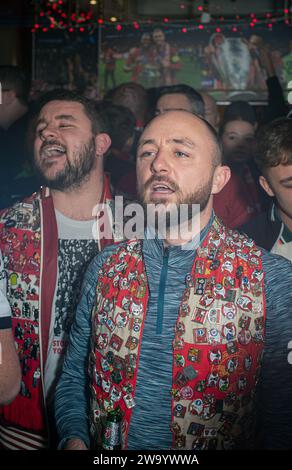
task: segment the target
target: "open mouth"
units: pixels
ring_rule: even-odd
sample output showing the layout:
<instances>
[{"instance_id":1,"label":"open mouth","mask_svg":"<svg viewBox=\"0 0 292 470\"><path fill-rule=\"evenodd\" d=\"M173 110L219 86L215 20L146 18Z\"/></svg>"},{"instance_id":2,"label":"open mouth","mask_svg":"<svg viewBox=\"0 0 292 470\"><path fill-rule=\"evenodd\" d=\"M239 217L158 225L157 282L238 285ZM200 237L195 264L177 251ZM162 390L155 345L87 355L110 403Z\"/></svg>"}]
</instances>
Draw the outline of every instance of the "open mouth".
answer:
<instances>
[{"instance_id":1,"label":"open mouth","mask_svg":"<svg viewBox=\"0 0 292 470\"><path fill-rule=\"evenodd\" d=\"M44 145L41 150L41 156L44 158L58 158L62 156L66 153L66 149L64 146L55 144L53 145Z\"/></svg>"},{"instance_id":2,"label":"open mouth","mask_svg":"<svg viewBox=\"0 0 292 470\"><path fill-rule=\"evenodd\" d=\"M175 192L168 184L159 182L152 185L152 193L165 194L171 194Z\"/></svg>"}]
</instances>

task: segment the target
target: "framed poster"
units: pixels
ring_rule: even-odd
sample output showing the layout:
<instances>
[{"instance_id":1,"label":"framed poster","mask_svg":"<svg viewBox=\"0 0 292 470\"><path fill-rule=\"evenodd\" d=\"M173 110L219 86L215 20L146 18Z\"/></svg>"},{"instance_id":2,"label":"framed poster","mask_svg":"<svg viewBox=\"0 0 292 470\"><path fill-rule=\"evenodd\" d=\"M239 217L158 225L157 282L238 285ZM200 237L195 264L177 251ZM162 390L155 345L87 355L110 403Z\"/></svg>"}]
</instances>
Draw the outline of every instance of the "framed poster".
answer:
<instances>
[{"instance_id":1,"label":"framed poster","mask_svg":"<svg viewBox=\"0 0 292 470\"><path fill-rule=\"evenodd\" d=\"M206 27L202 31L195 28L179 28L175 26L167 26L144 25L135 30L132 26L123 26L120 31L110 27L103 28L101 38L101 53L99 57L99 85L101 94L106 93L110 88L127 81L135 81L148 88L179 83L184 83L192 86L196 89L208 92L217 100L244 99L251 101L257 101L266 100L267 96L266 80L267 76L262 51L267 49L273 62L276 73L284 89L288 89L288 84L292 79L292 29L290 25L280 24L274 24L272 32L266 24L253 30L249 26L241 28L241 31L234 31L230 28L217 32L213 29Z\"/></svg>"}]
</instances>

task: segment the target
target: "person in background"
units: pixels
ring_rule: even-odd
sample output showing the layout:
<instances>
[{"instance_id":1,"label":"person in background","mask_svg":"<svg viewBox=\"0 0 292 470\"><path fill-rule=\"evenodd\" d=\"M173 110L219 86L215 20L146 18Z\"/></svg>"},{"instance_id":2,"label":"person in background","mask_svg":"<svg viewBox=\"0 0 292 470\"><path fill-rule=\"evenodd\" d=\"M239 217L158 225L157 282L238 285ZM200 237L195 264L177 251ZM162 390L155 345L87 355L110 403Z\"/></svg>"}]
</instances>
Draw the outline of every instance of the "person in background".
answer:
<instances>
[{"instance_id":1,"label":"person in background","mask_svg":"<svg viewBox=\"0 0 292 470\"><path fill-rule=\"evenodd\" d=\"M143 33L141 37L140 44L136 47L131 48L130 50L124 66L124 72L131 72L131 80L134 82L138 82L146 88L152 87L159 83L160 76L160 72L159 65L155 59L155 51L153 45L152 38L150 33Z\"/></svg>"},{"instance_id":2,"label":"person in background","mask_svg":"<svg viewBox=\"0 0 292 470\"><path fill-rule=\"evenodd\" d=\"M177 72L180 68L180 59L177 53L177 49L169 44L166 40L165 33L159 28L155 28L152 34L152 37L154 45L153 48L154 50L155 60L159 68L160 76L159 83L158 81L157 86L166 86L173 85L177 82L176 76Z\"/></svg>"},{"instance_id":3,"label":"person in background","mask_svg":"<svg viewBox=\"0 0 292 470\"><path fill-rule=\"evenodd\" d=\"M204 92L200 92L204 102L205 112L205 119L218 131L220 124L220 117L215 99L210 95Z\"/></svg>"},{"instance_id":4,"label":"person in background","mask_svg":"<svg viewBox=\"0 0 292 470\"><path fill-rule=\"evenodd\" d=\"M220 139L222 146L225 163L230 166L232 172L230 180L220 193L214 197L214 209L216 213L229 228L237 228L262 212L265 198L262 195L262 191L258 183L258 171L254 163L255 145L255 135L257 127L255 112L249 104L243 101L237 101L228 106L224 115L224 120L220 128L219 133Z\"/></svg>"},{"instance_id":5,"label":"person in background","mask_svg":"<svg viewBox=\"0 0 292 470\"><path fill-rule=\"evenodd\" d=\"M6 298L6 274L4 270L2 255L0 250L0 405L8 404L10 402L16 397L20 389L20 380L21 376L19 363L15 348L14 340L12 332L11 311L9 304Z\"/></svg>"},{"instance_id":6,"label":"person in background","mask_svg":"<svg viewBox=\"0 0 292 470\"><path fill-rule=\"evenodd\" d=\"M145 88L138 83L132 82L126 82L109 91L104 97L104 102L109 102L115 105L119 105L123 106L127 108L134 114L135 118L135 131L133 147L134 155L136 152L136 146L142 131L145 125L149 119L149 108L147 92Z\"/></svg>"},{"instance_id":7,"label":"person in background","mask_svg":"<svg viewBox=\"0 0 292 470\"><path fill-rule=\"evenodd\" d=\"M104 101L108 101L116 105L121 105L127 107L134 114L136 121L136 129L141 132L149 118L148 111L148 106L147 93L145 88L141 85L137 83L133 82L127 82L121 84L115 88L109 91L104 97Z\"/></svg>"},{"instance_id":8,"label":"person in background","mask_svg":"<svg viewBox=\"0 0 292 470\"><path fill-rule=\"evenodd\" d=\"M259 182L268 195L273 199L268 210L241 227L241 229L255 240L258 245L274 253L284 256L292 261L292 120L287 118L280 118L264 126L257 135L257 142L256 163L260 172Z\"/></svg>"},{"instance_id":9,"label":"person in background","mask_svg":"<svg viewBox=\"0 0 292 470\"><path fill-rule=\"evenodd\" d=\"M110 87L109 86L109 82L111 79L111 83L112 87L116 87L116 63L117 57L118 55L114 49L107 44L103 44L103 51L104 73L104 91L107 92Z\"/></svg>"},{"instance_id":10,"label":"person in background","mask_svg":"<svg viewBox=\"0 0 292 470\"><path fill-rule=\"evenodd\" d=\"M287 104L285 100L282 87L278 76L277 76L272 54L268 46L264 43L263 38L254 34L250 38L248 44L252 58L252 65L251 70L255 72L251 73L260 84L260 88L267 89L268 95L268 104L265 108L260 119L260 124L265 124L279 117L282 117L286 115L288 111Z\"/></svg>"},{"instance_id":11,"label":"person in background","mask_svg":"<svg viewBox=\"0 0 292 470\"><path fill-rule=\"evenodd\" d=\"M101 102L100 109L104 117L108 119L109 133L111 140L111 146L105 158L105 171L109 173L111 184L113 185L115 193L123 194L129 199L136 199L136 180L135 159L133 147L135 134L135 117L129 109L120 105L115 105L108 102Z\"/></svg>"},{"instance_id":12,"label":"person in background","mask_svg":"<svg viewBox=\"0 0 292 470\"><path fill-rule=\"evenodd\" d=\"M39 110L34 123L34 164L43 185L40 191L0 212L0 244L8 277L8 289L7 296L12 312L12 326L21 365L22 379L20 393L12 404L0 409L0 441L2 446L12 449L38 449L54 445L55 441L53 408L55 387L60 373L84 273L89 262L106 243L104 239L95 239L93 230L95 221L94 210L97 203L104 203L112 198L108 181L103 172L103 157L110 145L110 139L102 115L98 113L94 103L70 91L56 90L40 98Z\"/></svg>"},{"instance_id":13,"label":"person in background","mask_svg":"<svg viewBox=\"0 0 292 470\"><path fill-rule=\"evenodd\" d=\"M29 82L23 71L19 67L10 65L0 65L0 77L2 100L0 107L0 162L1 166L0 177L0 209L7 206L20 199L32 193L37 187L38 183L32 171L31 158L31 154L26 138L30 117L30 111L28 102L29 86Z\"/></svg>"},{"instance_id":14,"label":"person in background","mask_svg":"<svg viewBox=\"0 0 292 470\"><path fill-rule=\"evenodd\" d=\"M179 84L175 85L163 87L160 88L157 98L155 114L158 115L170 110L184 110L192 112L204 118L205 114L204 102L200 94L193 88L188 85L183 84Z\"/></svg>"}]
</instances>

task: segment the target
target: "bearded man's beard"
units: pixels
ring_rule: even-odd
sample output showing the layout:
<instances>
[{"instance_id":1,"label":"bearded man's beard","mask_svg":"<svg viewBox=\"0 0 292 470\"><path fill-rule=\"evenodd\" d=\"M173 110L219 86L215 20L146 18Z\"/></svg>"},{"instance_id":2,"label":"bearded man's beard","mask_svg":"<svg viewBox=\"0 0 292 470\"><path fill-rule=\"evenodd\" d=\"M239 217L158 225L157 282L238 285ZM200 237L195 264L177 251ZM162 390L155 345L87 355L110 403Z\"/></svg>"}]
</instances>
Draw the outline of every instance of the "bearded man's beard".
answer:
<instances>
[{"instance_id":1,"label":"bearded man's beard","mask_svg":"<svg viewBox=\"0 0 292 470\"><path fill-rule=\"evenodd\" d=\"M61 169L51 177L46 176L47 170L53 165L49 160L40 158L40 161L35 161L34 164L35 170L40 181L40 183L52 189L62 191L77 189L85 182L89 179L89 175L96 165L96 151L94 138L92 137L89 142L80 146L79 150L75 152L72 161L67 158L62 169ZM53 140L49 142L44 142L43 145L54 144L59 144Z\"/></svg>"},{"instance_id":2,"label":"bearded man's beard","mask_svg":"<svg viewBox=\"0 0 292 470\"><path fill-rule=\"evenodd\" d=\"M204 211L209 201L211 195L213 182L213 175L209 178L207 182L202 185L195 191L185 194L183 194L179 186L173 181L167 177L157 176L153 175L146 183L143 188L138 188L139 197L144 207L144 211L148 217L151 216L151 221L147 220L147 225L155 225L155 230L159 232L158 224L162 222L158 217L165 217L165 227L168 229L174 226L185 224ZM154 199L147 195L147 189L156 182L160 182L162 181L168 184L176 196L175 202L169 203L167 197L156 198Z\"/></svg>"}]
</instances>

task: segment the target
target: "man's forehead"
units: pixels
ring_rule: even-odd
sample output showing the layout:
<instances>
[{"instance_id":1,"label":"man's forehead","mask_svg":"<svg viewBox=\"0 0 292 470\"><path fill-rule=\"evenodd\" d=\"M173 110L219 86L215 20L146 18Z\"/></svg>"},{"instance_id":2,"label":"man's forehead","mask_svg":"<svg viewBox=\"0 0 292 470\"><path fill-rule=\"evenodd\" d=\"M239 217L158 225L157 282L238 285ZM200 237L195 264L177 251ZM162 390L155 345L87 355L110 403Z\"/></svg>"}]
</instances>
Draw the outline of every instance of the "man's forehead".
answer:
<instances>
[{"instance_id":1,"label":"man's forehead","mask_svg":"<svg viewBox=\"0 0 292 470\"><path fill-rule=\"evenodd\" d=\"M61 109L62 110L62 114L68 114L68 111L72 113L78 113L83 112L83 114L85 114L83 105L81 103L73 101L54 100L45 104L42 108L40 112L41 116L49 112L50 113L59 113Z\"/></svg>"},{"instance_id":2,"label":"man's forehead","mask_svg":"<svg viewBox=\"0 0 292 470\"><path fill-rule=\"evenodd\" d=\"M184 133L186 131L189 133L195 133L202 129L206 129L205 125L200 118L189 111L182 109L177 109L175 110L168 110L152 119L145 129L143 134L149 131L158 131L162 130L165 132L173 132L179 130Z\"/></svg>"},{"instance_id":3,"label":"man's forehead","mask_svg":"<svg viewBox=\"0 0 292 470\"><path fill-rule=\"evenodd\" d=\"M282 179L283 177L283 179L287 178L292 179L292 164L285 164L281 163L275 166L267 168L267 172L273 175L277 176Z\"/></svg>"}]
</instances>

